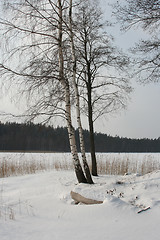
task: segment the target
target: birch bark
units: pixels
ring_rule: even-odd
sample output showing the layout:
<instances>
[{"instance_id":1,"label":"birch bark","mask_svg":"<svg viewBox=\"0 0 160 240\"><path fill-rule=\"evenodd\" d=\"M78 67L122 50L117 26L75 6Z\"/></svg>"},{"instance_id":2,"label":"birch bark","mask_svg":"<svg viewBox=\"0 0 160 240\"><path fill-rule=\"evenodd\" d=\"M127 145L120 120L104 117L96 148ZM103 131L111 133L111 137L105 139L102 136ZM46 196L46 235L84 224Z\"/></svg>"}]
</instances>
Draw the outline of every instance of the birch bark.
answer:
<instances>
[{"instance_id":1,"label":"birch bark","mask_svg":"<svg viewBox=\"0 0 160 240\"><path fill-rule=\"evenodd\" d=\"M82 126L80 112L80 106L79 95L78 86L76 82L76 58L74 42L74 37L72 25L72 0L70 0L69 15L69 20L70 36L70 40L72 55L73 73L72 79L75 93L76 109L77 120L79 133L80 146L82 158L84 170L87 180L88 183L93 184L93 181L91 176L89 167L87 161L85 151L84 139Z\"/></svg>"},{"instance_id":2,"label":"birch bark","mask_svg":"<svg viewBox=\"0 0 160 240\"><path fill-rule=\"evenodd\" d=\"M76 145L74 128L73 128L72 124L71 113L70 92L69 84L67 79L65 79L64 74L64 67L63 48L62 44L63 42L63 27L62 4L62 0L58 0L59 15L58 34L58 40L59 60L59 80L64 88L65 90L65 112L67 124L68 133L71 151L73 162L77 179L79 183L87 183L87 180L83 172L79 159Z\"/></svg>"}]
</instances>

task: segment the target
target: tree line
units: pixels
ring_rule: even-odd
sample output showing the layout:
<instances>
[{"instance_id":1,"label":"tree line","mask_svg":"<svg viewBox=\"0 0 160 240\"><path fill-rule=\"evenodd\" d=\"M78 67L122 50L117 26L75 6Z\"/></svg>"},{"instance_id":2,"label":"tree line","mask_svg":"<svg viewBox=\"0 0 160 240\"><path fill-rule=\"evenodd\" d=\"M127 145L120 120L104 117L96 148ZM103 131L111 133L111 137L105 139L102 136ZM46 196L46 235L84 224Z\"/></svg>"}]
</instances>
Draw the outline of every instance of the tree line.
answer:
<instances>
[{"instance_id":1,"label":"tree line","mask_svg":"<svg viewBox=\"0 0 160 240\"><path fill-rule=\"evenodd\" d=\"M70 152L70 148L68 136L67 132L67 128L61 127L54 128L51 126L46 126L41 124L25 123L21 124L15 123L0 123L0 151L40 151L63 152ZM96 152L160 152L160 137L157 139L136 139L117 137L119 136L113 137L106 134L98 133L94 133L95 141L95 146ZM89 136L89 132L87 130L83 130L85 144L85 148L86 152L90 152ZM77 148L80 153L80 146L79 142L78 129L75 132L77 143Z\"/></svg>"},{"instance_id":2,"label":"tree line","mask_svg":"<svg viewBox=\"0 0 160 240\"><path fill-rule=\"evenodd\" d=\"M90 139L90 148L92 163L92 175L97 176L97 166L95 153L94 132L94 121L102 115L125 107L128 95L131 91L127 71L129 63L129 58L113 44L113 38L105 30L105 28L111 26L110 22L104 21L101 9L98 5L98 1L88 0L30 0L17 0L15 4L9 0L2 0L2 7L4 14L0 20L3 46L2 51L2 61L0 61L0 74L2 79L12 85L18 84L18 93L26 94L28 102L28 109L25 114L32 121L42 116L45 123L57 116L60 116L65 119L74 167L78 182L89 183L93 183L86 158L82 123L81 118L82 113L86 115L88 120ZM79 141L83 165L82 167L80 162L76 142L75 130L73 124L73 109L76 109L76 118L79 134Z\"/></svg>"}]
</instances>

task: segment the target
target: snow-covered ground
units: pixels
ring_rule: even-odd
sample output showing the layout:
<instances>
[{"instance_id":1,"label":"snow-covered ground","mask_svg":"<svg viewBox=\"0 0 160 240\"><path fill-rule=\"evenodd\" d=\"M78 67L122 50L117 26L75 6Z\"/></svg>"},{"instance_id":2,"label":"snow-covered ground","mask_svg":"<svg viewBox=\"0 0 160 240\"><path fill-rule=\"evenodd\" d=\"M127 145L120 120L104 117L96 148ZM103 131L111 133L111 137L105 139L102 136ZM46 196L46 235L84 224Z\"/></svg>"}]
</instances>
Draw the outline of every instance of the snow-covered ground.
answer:
<instances>
[{"instance_id":1,"label":"snow-covered ground","mask_svg":"<svg viewBox=\"0 0 160 240\"><path fill-rule=\"evenodd\" d=\"M160 171L156 171L142 176L135 175L117 176L110 176L102 175L94 178L95 185L78 184L73 171L58 171L55 170L51 171L38 173L34 175L19 176L0 179L0 240L79 240L95 240L99 239L116 240L160 240L160 234L159 225L160 217ZM70 195L71 190L77 192L86 197L104 201L103 204L95 205L74 205ZM145 207L151 208L138 214L137 212Z\"/></svg>"}]
</instances>

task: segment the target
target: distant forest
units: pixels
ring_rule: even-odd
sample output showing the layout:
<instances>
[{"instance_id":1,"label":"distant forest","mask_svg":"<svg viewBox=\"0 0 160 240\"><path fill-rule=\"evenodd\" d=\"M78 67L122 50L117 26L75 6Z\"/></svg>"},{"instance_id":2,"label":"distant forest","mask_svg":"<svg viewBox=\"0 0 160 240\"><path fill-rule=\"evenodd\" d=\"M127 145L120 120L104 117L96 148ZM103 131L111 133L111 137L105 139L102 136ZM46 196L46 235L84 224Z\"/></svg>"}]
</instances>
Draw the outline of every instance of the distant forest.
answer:
<instances>
[{"instance_id":1,"label":"distant forest","mask_svg":"<svg viewBox=\"0 0 160 240\"><path fill-rule=\"evenodd\" d=\"M50 126L45 126L40 124L26 123L28 124L8 123L0 123L0 151L44 151L65 152L69 152L70 150L68 137L67 133L67 129L62 127L54 128ZM157 139L134 139L117 137L113 137L105 134L99 133L95 133L95 144L96 152L160 152L160 137ZM86 152L90 152L89 141L89 132L86 130L84 130L84 135ZM76 135L78 150L80 150L79 146L78 137L78 132L76 129Z\"/></svg>"}]
</instances>

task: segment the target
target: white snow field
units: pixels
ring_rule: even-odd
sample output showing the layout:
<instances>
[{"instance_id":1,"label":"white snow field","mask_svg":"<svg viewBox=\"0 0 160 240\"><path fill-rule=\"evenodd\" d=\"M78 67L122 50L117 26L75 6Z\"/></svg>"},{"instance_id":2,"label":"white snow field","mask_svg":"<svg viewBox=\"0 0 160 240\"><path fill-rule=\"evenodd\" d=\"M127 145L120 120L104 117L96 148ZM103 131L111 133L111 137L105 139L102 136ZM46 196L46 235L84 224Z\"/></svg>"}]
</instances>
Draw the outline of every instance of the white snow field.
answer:
<instances>
[{"instance_id":1,"label":"white snow field","mask_svg":"<svg viewBox=\"0 0 160 240\"><path fill-rule=\"evenodd\" d=\"M159 170L140 176L137 174L132 174L123 176L105 175L100 175L94 178L95 185L82 184L78 184L73 170L66 171L62 170L58 171L54 170L50 170L28 175L20 176L15 176L4 178L0 178L0 240L79 240L95 240L99 239L106 240L160 240L160 229L159 225L160 217L160 172ZM98 200L102 200L103 204L91 205L74 205L73 201L70 196L70 191L74 191L86 197ZM138 211L148 207L151 208L138 214Z\"/></svg>"}]
</instances>

